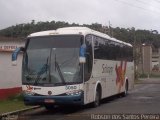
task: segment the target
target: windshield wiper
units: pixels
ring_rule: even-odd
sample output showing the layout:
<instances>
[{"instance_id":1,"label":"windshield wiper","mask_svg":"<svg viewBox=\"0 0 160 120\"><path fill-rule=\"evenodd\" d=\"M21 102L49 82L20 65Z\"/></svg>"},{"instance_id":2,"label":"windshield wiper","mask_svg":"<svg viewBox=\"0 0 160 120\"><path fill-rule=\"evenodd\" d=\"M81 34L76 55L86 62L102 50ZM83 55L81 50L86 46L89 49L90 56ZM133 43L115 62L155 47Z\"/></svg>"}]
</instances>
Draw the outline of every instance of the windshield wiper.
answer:
<instances>
[{"instance_id":1,"label":"windshield wiper","mask_svg":"<svg viewBox=\"0 0 160 120\"><path fill-rule=\"evenodd\" d=\"M62 73L59 65L57 61L56 60L56 53L55 55L55 70L57 67L57 70L63 83L65 84L66 83Z\"/></svg>"},{"instance_id":2,"label":"windshield wiper","mask_svg":"<svg viewBox=\"0 0 160 120\"><path fill-rule=\"evenodd\" d=\"M46 72L47 75L48 67L48 60L49 56L47 59L46 65L45 63L37 74L37 77L34 83L35 86L40 80L41 75L42 75Z\"/></svg>"}]
</instances>

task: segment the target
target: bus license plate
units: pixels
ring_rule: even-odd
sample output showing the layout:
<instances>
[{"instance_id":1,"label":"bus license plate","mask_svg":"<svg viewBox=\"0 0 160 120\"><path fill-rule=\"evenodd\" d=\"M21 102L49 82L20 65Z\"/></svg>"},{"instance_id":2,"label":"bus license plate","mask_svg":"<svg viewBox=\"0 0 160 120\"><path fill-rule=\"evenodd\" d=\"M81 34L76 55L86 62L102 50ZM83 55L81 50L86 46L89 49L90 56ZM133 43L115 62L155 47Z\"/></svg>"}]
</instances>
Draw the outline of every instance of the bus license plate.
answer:
<instances>
[{"instance_id":1,"label":"bus license plate","mask_svg":"<svg viewBox=\"0 0 160 120\"><path fill-rule=\"evenodd\" d=\"M43 102L48 103L54 103L56 102L52 99L45 99L45 101Z\"/></svg>"}]
</instances>

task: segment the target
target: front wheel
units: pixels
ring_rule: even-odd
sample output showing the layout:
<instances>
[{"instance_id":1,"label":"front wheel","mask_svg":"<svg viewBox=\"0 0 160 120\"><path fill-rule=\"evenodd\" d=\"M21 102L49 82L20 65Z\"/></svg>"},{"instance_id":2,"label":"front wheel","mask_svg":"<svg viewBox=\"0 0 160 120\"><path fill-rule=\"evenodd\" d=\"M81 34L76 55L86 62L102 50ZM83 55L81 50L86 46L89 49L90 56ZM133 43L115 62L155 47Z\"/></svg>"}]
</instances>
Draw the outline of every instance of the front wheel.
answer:
<instances>
[{"instance_id":1,"label":"front wheel","mask_svg":"<svg viewBox=\"0 0 160 120\"><path fill-rule=\"evenodd\" d=\"M55 109L55 106L53 105L45 105L46 110L50 111Z\"/></svg>"},{"instance_id":2,"label":"front wheel","mask_svg":"<svg viewBox=\"0 0 160 120\"><path fill-rule=\"evenodd\" d=\"M101 96L100 95L100 91L98 90L96 90L95 101L93 103L93 107L98 107L100 104L100 100Z\"/></svg>"}]
</instances>

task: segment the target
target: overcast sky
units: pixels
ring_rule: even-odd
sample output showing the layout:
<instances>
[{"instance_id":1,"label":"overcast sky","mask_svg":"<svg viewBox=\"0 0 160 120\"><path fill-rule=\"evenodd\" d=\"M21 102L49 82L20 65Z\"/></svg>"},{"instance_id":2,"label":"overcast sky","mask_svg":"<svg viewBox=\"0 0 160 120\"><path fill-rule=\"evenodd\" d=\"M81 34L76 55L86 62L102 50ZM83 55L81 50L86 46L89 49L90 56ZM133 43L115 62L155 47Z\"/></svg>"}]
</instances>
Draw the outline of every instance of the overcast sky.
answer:
<instances>
[{"instance_id":1,"label":"overcast sky","mask_svg":"<svg viewBox=\"0 0 160 120\"><path fill-rule=\"evenodd\" d=\"M71 23L85 24L89 24L97 22L103 25L109 25L109 20L113 27L121 27L128 28L134 27L137 29L158 30L160 33L160 0L0 0L0 29L2 29L12 25L31 22L31 20L35 20L36 22L41 21L53 21L51 20L59 21L63 21Z\"/></svg>"}]
</instances>

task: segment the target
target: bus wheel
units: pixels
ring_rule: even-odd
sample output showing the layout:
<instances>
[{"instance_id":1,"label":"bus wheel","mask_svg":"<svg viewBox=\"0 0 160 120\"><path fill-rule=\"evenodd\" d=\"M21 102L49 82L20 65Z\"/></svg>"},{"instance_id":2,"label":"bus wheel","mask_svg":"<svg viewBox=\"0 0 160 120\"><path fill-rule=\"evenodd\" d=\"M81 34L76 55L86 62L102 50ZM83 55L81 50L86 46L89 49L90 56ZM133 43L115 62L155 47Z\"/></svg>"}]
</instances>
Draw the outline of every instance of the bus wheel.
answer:
<instances>
[{"instance_id":1,"label":"bus wheel","mask_svg":"<svg viewBox=\"0 0 160 120\"><path fill-rule=\"evenodd\" d=\"M54 110L55 106L53 105L45 105L45 108L49 111Z\"/></svg>"},{"instance_id":2,"label":"bus wheel","mask_svg":"<svg viewBox=\"0 0 160 120\"><path fill-rule=\"evenodd\" d=\"M125 84L125 90L122 94L123 97L127 96L128 92L128 79Z\"/></svg>"},{"instance_id":3,"label":"bus wheel","mask_svg":"<svg viewBox=\"0 0 160 120\"><path fill-rule=\"evenodd\" d=\"M93 103L93 107L98 107L100 105L100 101L101 97L100 90L96 90L95 101Z\"/></svg>"}]
</instances>

